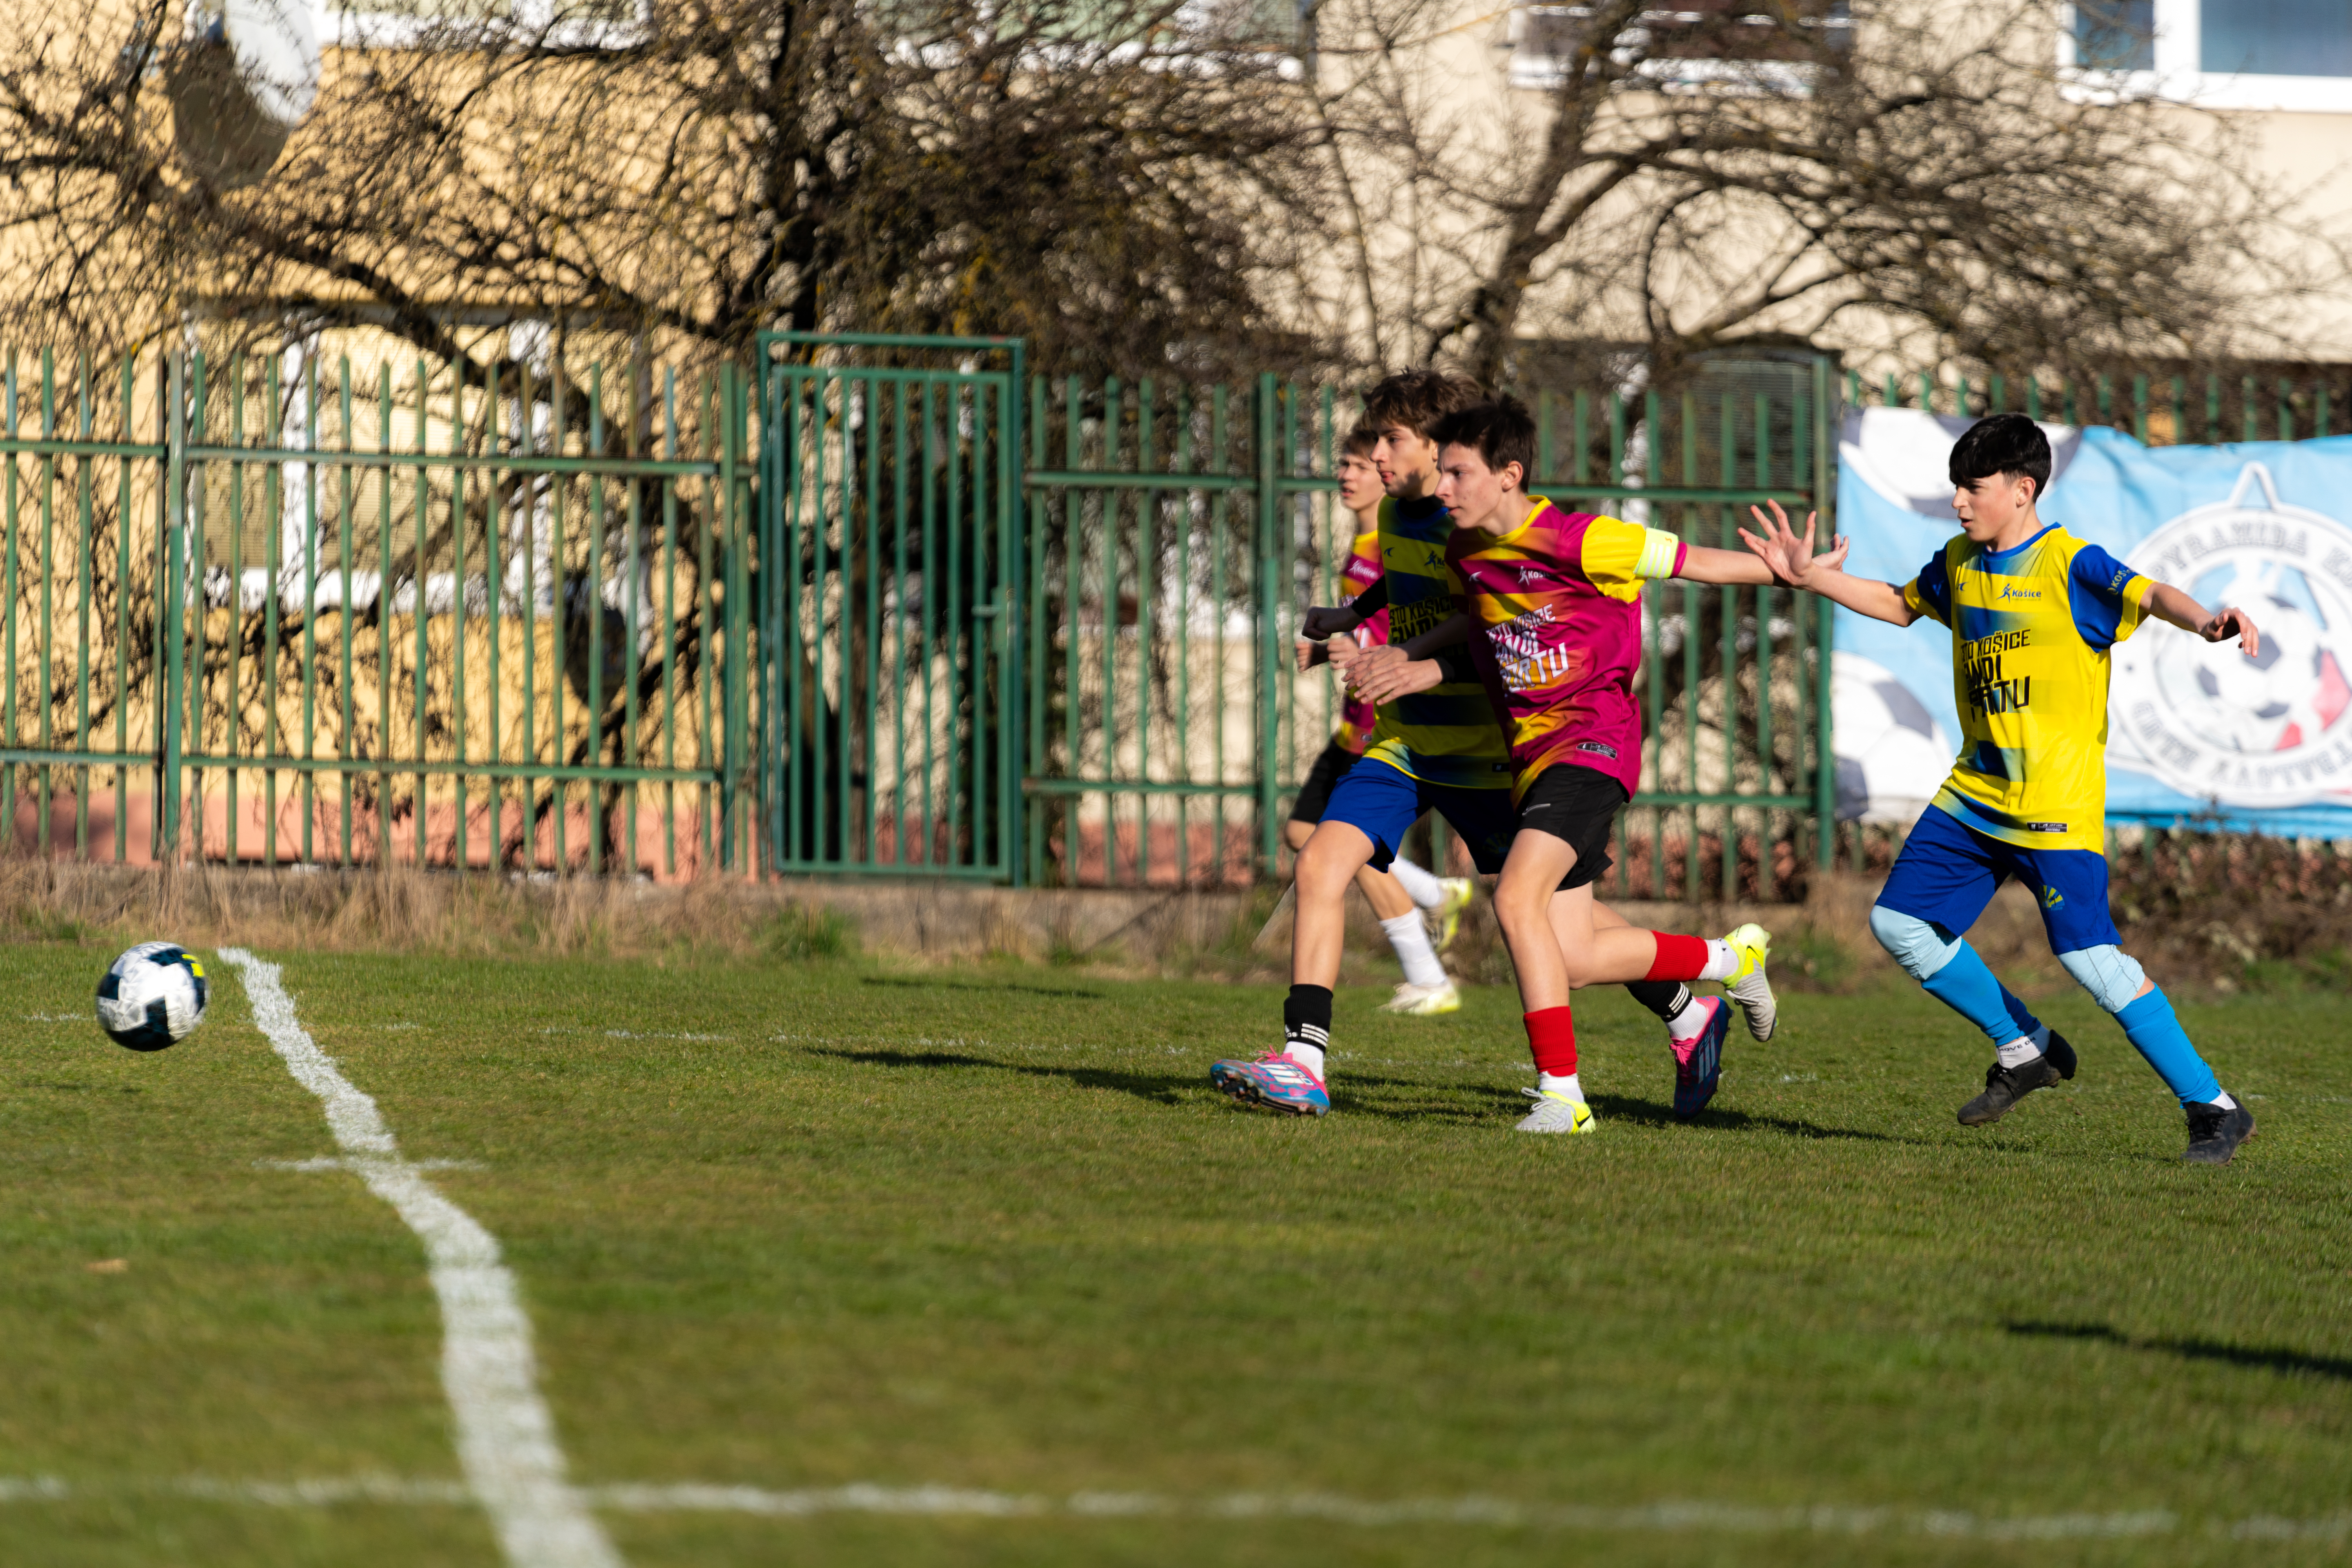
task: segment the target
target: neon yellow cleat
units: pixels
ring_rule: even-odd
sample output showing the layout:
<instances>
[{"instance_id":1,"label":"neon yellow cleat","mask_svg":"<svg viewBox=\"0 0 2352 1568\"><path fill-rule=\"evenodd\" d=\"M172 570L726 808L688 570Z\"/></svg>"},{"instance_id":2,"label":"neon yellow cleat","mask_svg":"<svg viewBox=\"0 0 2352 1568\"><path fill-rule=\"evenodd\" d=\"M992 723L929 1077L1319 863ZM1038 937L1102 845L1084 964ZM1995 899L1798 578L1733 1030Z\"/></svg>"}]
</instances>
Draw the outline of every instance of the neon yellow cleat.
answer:
<instances>
[{"instance_id":1,"label":"neon yellow cleat","mask_svg":"<svg viewBox=\"0 0 2352 1568\"><path fill-rule=\"evenodd\" d=\"M1725 939L1740 956L1740 967L1726 984L1727 992L1740 1008L1751 1037L1759 1043L1770 1039L1777 1027L1777 1003L1768 978L1767 968L1770 936L1760 925L1750 922L1729 932Z\"/></svg>"},{"instance_id":2,"label":"neon yellow cleat","mask_svg":"<svg viewBox=\"0 0 2352 1568\"><path fill-rule=\"evenodd\" d=\"M1449 948L1458 933L1463 914L1475 896L1475 883L1467 878L1441 879L1444 898L1435 908L1425 911L1425 919L1431 926L1434 950L1442 954Z\"/></svg>"},{"instance_id":3,"label":"neon yellow cleat","mask_svg":"<svg viewBox=\"0 0 2352 1568\"><path fill-rule=\"evenodd\" d=\"M1524 1089L1520 1091L1535 1102L1528 1115L1515 1125L1515 1131L1525 1132L1574 1134L1590 1134L1596 1129L1596 1119L1586 1103L1570 1100L1558 1092Z\"/></svg>"}]
</instances>

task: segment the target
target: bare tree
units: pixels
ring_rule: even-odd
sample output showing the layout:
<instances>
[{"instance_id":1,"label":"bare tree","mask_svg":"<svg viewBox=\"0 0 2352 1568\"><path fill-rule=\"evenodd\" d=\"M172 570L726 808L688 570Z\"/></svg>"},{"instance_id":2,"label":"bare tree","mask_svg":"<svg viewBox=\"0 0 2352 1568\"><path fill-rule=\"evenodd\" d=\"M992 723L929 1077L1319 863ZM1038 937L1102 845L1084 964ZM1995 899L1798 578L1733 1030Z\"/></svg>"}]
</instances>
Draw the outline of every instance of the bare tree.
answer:
<instances>
[{"instance_id":1,"label":"bare tree","mask_svg":"<svg viewBox=\"0 0 2352 1568\"><path fill-rule=\"evenodd\" d=\"M1429 61L1459 18L1442 0L1343 0L1319 14L1319 109L1349 208L1356 325L1381 355L1451 356L1488 379L1505 374L1526 340L1603 340L1637 349L1660 371L1693 353L1754 340L1894 350L1923 363L1950 356L2018 368L2080 363L2082 354L2208 358L2262 346L2264 314L2342 274L2335 253L2285 220L2290 196L2252 176L2240 136L2218 118L2068 79L2057 62L2063 7L2040 0L1964 5L1916 0L1833 5L1823 0L1696 0L1663 11L1651 0L1532 7L1513 13L1512 80L1486 58L1467 58L1451 91L1433 91Z\"/></svg>"},{"instance_id":2,"label":"bare tree","mask_svg":"<svg viewBox=\"0 0 2352 1568\"><path fill-rule=\"evenodd\" d=\"M918 0L879 7L845 0L701 0L637 8L584 0L523 11L453 5L449 20L346 20L371 47L332 49L320 100L266 179L224 190L177 148L156 62L178 58L183 0L143 0L90 16L24 11L0 27L0 320L107 345L167 327L191 304L272 316L297 300L323 319L379 323L436 355L462 357L449 307L504 303L542 315L595 320L709 352L739 352L761 327L1026 334L1045 363L1146 374L1171 356L1223 364L1274 336L1266 283L1301 258L1298 224L1262 222L1267 210L1308 210L1304 107L1246 26L1166 0Z\"/></svg>"}]
</instances>

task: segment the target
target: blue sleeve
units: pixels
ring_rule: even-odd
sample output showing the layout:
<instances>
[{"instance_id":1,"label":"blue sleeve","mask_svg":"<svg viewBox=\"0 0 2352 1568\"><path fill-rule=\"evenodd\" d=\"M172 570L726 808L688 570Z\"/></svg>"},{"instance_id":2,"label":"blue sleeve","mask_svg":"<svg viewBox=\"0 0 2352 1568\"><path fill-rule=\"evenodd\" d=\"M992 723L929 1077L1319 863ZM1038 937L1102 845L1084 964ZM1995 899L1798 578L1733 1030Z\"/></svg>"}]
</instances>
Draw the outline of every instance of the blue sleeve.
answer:
<instances>
[{"instance_id":1,"label":"blue sleeve","mask_svg":"<svg viewBox=\"0 0 2352 1568\"><path fill-rule=\"evenodd\" d=\"M1952 622L1951 591L1944 552L1940 551L1923 566L1912 584L1904 590L1904 598L1916 611L1928 615L1948 627Z\"/></svg>"},{"instance_id":2,"label":"blue sleeve","mask_svg":"<svg viewBox=\"0 0 2352 1568\"><path fill-rule=\"evenodd\" d=\"M2103 652L2130 635L2142 617L2143 589L2140 576L2100 546L2086 543L2073 557L2068 574L2071 612L2078 632L2094 650Z\"/></svg>"}]
</instances>

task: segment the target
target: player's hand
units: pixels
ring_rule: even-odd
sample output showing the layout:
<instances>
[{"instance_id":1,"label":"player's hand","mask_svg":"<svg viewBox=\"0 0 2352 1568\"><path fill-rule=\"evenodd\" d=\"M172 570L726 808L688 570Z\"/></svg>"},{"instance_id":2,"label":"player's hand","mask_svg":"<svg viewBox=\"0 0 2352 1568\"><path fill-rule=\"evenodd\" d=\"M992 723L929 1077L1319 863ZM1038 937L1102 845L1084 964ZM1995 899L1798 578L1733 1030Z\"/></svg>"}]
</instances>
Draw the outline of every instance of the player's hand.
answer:
<instances>
[{"instance_id":1,"label":"player's hand","mask_svg":"<svg viewBox=\"0 0 2352 1568\"><path fill-rule=\"evenodd\" d=\"M2244 654L2250 658L2258 657L2260 650L2259 628L2244 610L2229 606L2217 612L2196 627L2197 634L2206 641L2217 643L2226 641L2234 637L2239 638Z\"/></svg>"},{"instance_id":2,"label":"player's hand","mask_svg":"<svg viewBox=\"0 0 2352 1568\"><path fill-rule=\"evenodd\" d=\"M1818 557L1814 555L1818 513L1809 513L1803 534L1794 532L1780 504L1772 500L1769 519L1761 508L1751 506L1750 512L1759 528L1757 534L1740 528L1740 537L1748 549L1767 564L1779 581L1793 588L1805 588L1814 569L1840 570L1851 548L1850 542L1842 535L1832 539L1826 551Z\"/></svg>"},{"instance_id":3,"label":"player's hand","mask_svg":"<svg viewBox=\"0 0 2352 1568\"><path fill-rule=\"evenodd\" d=\"M1367 650L1350 662L1348 677L1349 687L1359 697L1379 705L1403 695L1430 689L1444 682L1444 671L1435 659L1412 659L1402 648L1391 646Z\"/></svg>"},{"instance_id":4,"label":"player's hand","mask_svg":"<svg viewBox=\"0 0 2352 1568\"><path fill-rule=\"evenodd\" d=\"M1328 643L1311 641L1302 637L1295 640L1294 647L1296 668L1303 673L1328 660L1330 655Z\"/></svg>"},{"instance_id":5,"label":"player's hand","mask_svg":"<svg viewBox=\"0 0 2352 1568\"><path fill-rule=\"evenodd\" d=\"M1349 607L1317 606L1308 609L1302 620L1300 637L1320 643L1333 637L1351 635L1361 624L1361 619Z\"/></svg>"}]
</instances>

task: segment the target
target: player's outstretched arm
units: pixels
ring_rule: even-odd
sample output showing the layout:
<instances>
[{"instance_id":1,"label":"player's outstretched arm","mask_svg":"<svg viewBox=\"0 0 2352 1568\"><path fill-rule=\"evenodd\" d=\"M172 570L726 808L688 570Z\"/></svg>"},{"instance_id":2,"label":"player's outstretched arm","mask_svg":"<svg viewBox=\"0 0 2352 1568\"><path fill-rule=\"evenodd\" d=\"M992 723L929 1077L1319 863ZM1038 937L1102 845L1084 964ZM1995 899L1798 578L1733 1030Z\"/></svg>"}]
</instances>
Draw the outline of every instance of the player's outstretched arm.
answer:
<instances>
[{"instance_id":1,"label":"player's outstretched arm","mask_svg":"<svg viewBox=\"0 0 2352 1568\"><path fill-rule=\"evenodd\" d=\"M1682 565L1673 575L1683 580L1712 584L1770 584L1777 579L1769 566L1751 553L1691 545L1685 550Z\"/></svg>"},{"instance_id":2,"label":"player's outstretched arm","mask_svg":"<svg viewBox=\"0 0 2352 1568\"><path fill-rule=\"evenodd\" d=\"M2237 637L2247 657L2257 657L2260 650L2260 631L2251 616L2242 608L2229 607L2210 612L2189 595L2167 584L2152 581L2147 606L2149 613L2209 642L2222 642Z\"/></svg>"},{"instance_id":3,"label":"player's outstretched arm","mask_svg":"<svg viewBox=\"0 0 2352 1568\"><path fill-rule=\"evenodd\" d=\"M1852 544L1843 535L1833 538L1828 550L1817 556L1813 552L1818 514L1809 514L1804 533L1795 533L1779 502L1770 502L1770 517L1759 508L1749 509L1759 531L1754 534L1743 528L1739 534L1752 554L1768 569L1772 578L1790 587L1811 590L1858 613L1906 627L1918 617L1896 585L1873 579L1852 576L1841 570Z\"/></svg>"}]
</instances>

